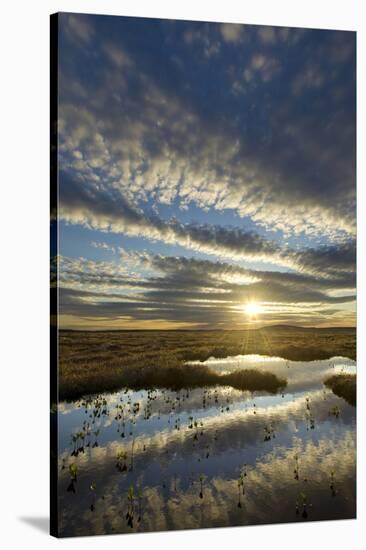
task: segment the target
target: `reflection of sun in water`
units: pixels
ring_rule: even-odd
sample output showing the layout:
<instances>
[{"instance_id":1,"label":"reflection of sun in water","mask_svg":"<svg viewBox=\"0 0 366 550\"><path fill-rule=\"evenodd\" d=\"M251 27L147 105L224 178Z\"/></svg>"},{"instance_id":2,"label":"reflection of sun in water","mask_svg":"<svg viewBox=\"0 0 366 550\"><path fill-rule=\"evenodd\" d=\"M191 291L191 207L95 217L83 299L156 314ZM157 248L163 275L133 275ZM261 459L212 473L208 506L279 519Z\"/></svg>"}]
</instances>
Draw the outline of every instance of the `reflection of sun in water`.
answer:
<instances>
[{"instance_id":1,"label":"reflection of sun in water","mask_svg":"<svg viewBox=\"0 0 366 550\"><path fill-rule=\"evenodd\" d=\"M257 316L258 315L262 312L262 308L260 304L256 302L249 302L244 306L244 310L247 315L252 318Z\"/></svg>"}]
</instances>

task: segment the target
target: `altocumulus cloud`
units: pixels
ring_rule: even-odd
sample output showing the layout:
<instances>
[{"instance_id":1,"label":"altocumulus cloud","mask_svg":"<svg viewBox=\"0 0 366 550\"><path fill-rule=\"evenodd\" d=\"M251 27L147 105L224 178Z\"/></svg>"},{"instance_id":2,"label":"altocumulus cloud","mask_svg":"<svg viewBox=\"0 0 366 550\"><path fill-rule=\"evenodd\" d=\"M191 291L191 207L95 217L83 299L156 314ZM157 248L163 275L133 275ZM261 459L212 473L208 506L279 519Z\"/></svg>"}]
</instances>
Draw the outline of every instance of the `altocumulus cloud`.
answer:
<instances>
[{"instance_id":1,"label":"altocumulus cloud","mask_svg":"<svg viewBox=\"0 0 366 550\"><path fill-rule=\"evenodd\" d=\"M151 20L62 14L60 18L59 188L61 220L72 227L93 229L93 251L117 251L116 241L111 245L108 236L117 235L138 242L140 250L157 244L184 249L182 258L149 253L124 253L118 261L102 264L92 260L63 260L60 264L64 315L179 321L206 326L208 309L212 326L237 323L241 304L253 299L273 305L267 307L267 320L291 320L293 314L299 322L320 324L332 318L335 324L352 322L355 281L355 33L240 25ZM232 214L233 224L221 223L219 216ZM258 270L257 262L267 262L269 271ZM99 231L104 245L99 245L94 233Z\"/></svg>"},{"instance_id":2,"label":"altocumulus cloud","mask_svg":"<svg viewBox=\"0 0 366 550\"><path fill-rule=\"evenodd\" d=\"M163 220L151 211L149 215L141 209L130 204L117 188L112 188L96 183L88 184L61 172L60 185L61 217L67 221L106 231L142 237L152 240L159 240L165 243L178 244L190 249L241 260L262 260L287 266L297 270L313 272L322 271L326 272L355 271L355 241L351 239L345 243L320 247L316 249L310 248L299 251L284 248L272 241L264 238L252 231L247 231L237 228L229 228L216 225L183 224L175 219Z\"/></svg>"},{"instance_id":3,"label":"altocumulus cloud","mask_svg":"<svg viewBox=\"0 0 366 550\"><path fill-rule=\"evenodd\" d=\"M137 202L150 199L170 204L175 198L182 207L190 203L219 210L232 209L261 225L290 232L335 235L355 232L355 119L354 115L355 43L354 33L340 32L335 39L332 31L303 31L298 41L293 39L294 30L289 30L288 38L272 42L268 28L245 27L245 34L249 35L245 49L235 42L241 26L223 32L233 40L227 46L220 26L212 26L211 35L222 41L220 54L208 63L205 55L194 55L196 40L189 44L184 38L189 30L196 36L205 36L205 26L198 23L150 22L124 19L107 24L92 16L86 20L96 36L89 51L81 46L72 60L67 58L67 44L74 27L65 15L63 42L65 55L61 55L60 137L63 167L73 168L91 179L109 178L124 194ZM239 80L255 80L237 96L233 96L231 86ZM232 63L228 65L228 57L234 43L237 49ZM82 159L74 157L75 149L82 154ZM137 32L140 37L137 46L134 37ZM336 55L339 50L345 52L343 56Z\"/></svg>"}]
</instances>

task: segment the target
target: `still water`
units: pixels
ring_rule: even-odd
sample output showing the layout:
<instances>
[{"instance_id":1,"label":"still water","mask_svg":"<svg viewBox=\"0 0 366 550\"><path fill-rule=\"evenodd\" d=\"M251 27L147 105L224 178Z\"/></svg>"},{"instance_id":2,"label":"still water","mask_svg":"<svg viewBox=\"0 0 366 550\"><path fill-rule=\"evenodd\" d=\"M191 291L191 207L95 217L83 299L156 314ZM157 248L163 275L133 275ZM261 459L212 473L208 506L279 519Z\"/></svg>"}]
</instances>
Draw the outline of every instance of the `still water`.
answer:
<instances>
[{"instance_id":1,"label":"still water","mask_svg":"<svg viewBox=\"0 0 366 550\"><path fill-rule=\"evenodd\" d=\"M274 357L248 355L220 359L210 358L205 363L221 375L238 369L253 368L271 372L287 380L286 389L275 395L259 392L251 393L221 386L178 391L160 390L131 391L126 389L113 393L107 393L70 403L63 402L58 405L59 441L59 520L61 535L67 536L193 528L348 518L355 518L356 510L356 409L323 385L324 377L341 372L356 372L355 361L337 356L325 361L293 362Z\"/></svg>"}]
</instances>

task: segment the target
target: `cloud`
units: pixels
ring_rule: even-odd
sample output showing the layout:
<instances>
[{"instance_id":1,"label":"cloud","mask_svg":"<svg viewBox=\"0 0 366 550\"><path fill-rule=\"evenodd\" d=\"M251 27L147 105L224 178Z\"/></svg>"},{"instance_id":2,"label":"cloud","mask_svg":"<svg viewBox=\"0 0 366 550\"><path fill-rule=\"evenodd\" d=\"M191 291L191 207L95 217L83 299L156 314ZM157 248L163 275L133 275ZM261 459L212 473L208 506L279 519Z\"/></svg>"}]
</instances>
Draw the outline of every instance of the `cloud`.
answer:
<instances>
[{"instance_id":1,"label":"cloud","mask_svg":"<svg viewBox=\"0 0 366 550\"><path fill-rule=\"evenodd\" d=\"M187 29L183 34L183 38L184 42L190 46L198 46L199 50L203 53L204 57L209 59L219 54L221 49L221 43L213 26L209 24L202 24L204 25L193 26Z\"/></svg>"},{"instance_id":2,"label":"cloud","mask_svg":"<svg viewBox=\"0 0 366 550\"><path fill-rule=\"evenodd\" d=\"M348 273L355 274L356 268L356 240L351 240L347 242L335 245L322 246L317 249L311 248L302 250L295 254L300 265L304 266L304 270L306 270L319 273L328 274L329 276L336 275L343 272Z\"/></svg>"},{"instance_id":3,"label":"cloud","mask_svg":"<svg viewBox=\"0 0 366 550\"><path fill-rule=\"evenodd\" d=\"M338 277L328 277L325 269L318 270L318 275L278 271L251 269L220 261L214 262L207 260L199 260L194 258L151 255L146 253L133 256L140 262L146 263L154 269L161 271L167 274L172 273L176 274L184 272L186 277L191 272L191 277L196 276L200 282L206 273L208 276L213 275L223 283L252 284L259 282L273 282L281 285L285 287L292 286L299 288L319 289L323 291L333 289L347 289L355 287L355 271L340 273ZM324 264L327 260L324 257Z\"/></svg>"},{"instance_id":4,"label":"cloud","mask_svg":"<svg viewBox=\"0 0 366 550\"><path fill-rule=\"evenodd\" d=\"M272 79L275 75L279 73L280 69L280 65L277 59L271 56L268 56L258 53L252 57L251 63L251 67L253 71L259 73L264 83Z\"/></svg>"},{"instance_id":5,"label":"cloud","mask_svg":"<svg viewBox=\"0 0 366 550\"><path fill-rule=\"evenodd\" d=\"M265 44L274 44L276 41L276 29L273 27L268 26L268 27L264 26L258 28L258 34L260 41L264 43Z\"/></svg>"},{"instance_id":6,"label":"cloud","mask_svg":"<svg viewBox=\"0 0 366 550\"><path fill-rule=\"evenodd\" d=\"M69 223L80 224L91 228L145 238L151 240L157 240L170 244L178 244L189 249L201 251L211 254L221 254L232 257L252 259L270 259L280 252L278 246L254 233L236 229L230 229L217 225L211 225L183 224L174 219L167 221L163 220L153 213L147 215L141 210L136 209L115 189L96 184L90 184L76 178L71 178L69 174L60 172L60 217Z\"/></svg>"},{"instance_id":7,"label":"cloud","mask_svg":"<svg viewBox=\"0 0 366 550\"><path fill-rule=\"evenodd\" d=\"M164 220L152 212L148 214L130 204L118 190L97 183L89 184L62 172L60 172L60 217L69 223L79 224L96 229L159 241L169 244L179 245L188 249L238 260L257 261L265 261L290 267L295 270L313 273L323 273L334 276L343 271L355 272L355 241L350 241L336 245L296 250L286 247L282 247L274 241L269 240L252 231L245 231L239 228L208 224L180 223L177 219Z\"/></svg>"},{"instance_id":8,"label":"cloud","mask_svg":"<svg viewBox=\"0 0 366 550\"><path fill-rule=\"evenodd\" d=\"M94 28L91 22L91 19L86 16L82 14L59 14L62 22L62 27L67 34L70 40L78 42L79 41L86 44L90 43L95 33Z\"/></svg>"},{"instance_id":9,"label":"cloud","mask_svg":"<svg viewBox=\"0 0 366 550\"><path fill-rule=\"evenodd\" d=\"M319 65L310 64L301 71L294 79L291 86L293 94L297 96L304 92L304 90L311 89L315 90L322 87L326 80L325 76Z\"/></svg>"},{"instance_id":10,"label":"cloud","mask_svg":"<svg viewBox=\"0 0 366 550\"><path fill-rule=\"evenodd\" d=\"M124 67L128 67L134 64L133 63L128 55L121 48L110 43L108 43L103 46L104 51L113 63L115 65L119 68Z\"/></svg>"},{"instance_id":11,"label":"cloud","mask_svg":"<svg viewBox=\"0 0 366 550\"><path fill-rule=\"evenodd\" d=\"M220 28L222 36L224 40L225 41L231 43L236 43L240 41L242 37L242 35L244 31L244 25L240 24L228 23L223 23L225 24L221 24Z\"/></svg>"},{"instance_id":12,"label":"cloud","mask_svg":"<svg viewBox=\"0 0 366 550\"><path fill-rule=\"evenodd\" d=\"M93 241L90 243L92 247L99 249L106 250L114 253L116 252L116 248L113 246L112 246L105 242L95 241Z\"/></svg>"},{"instance_id":13,"label":"cloud","mask_svg":"<svg viewBox=\"0 0 366 550\"><path fill-rule=\"evenodd\" d=\"M59 161L60 218L68 224L79 225L104 233L100 238L91 237L98 247L109 246L109 232L137 239L140 249L153 243L154 249L176 247L186 256L194 254L196 260L148 257L124 253L122 266L80 264L78 274L70 263L64 268L65 308L69 315L107 315L151 321L164 319L172 323L175 314L184 323L206 324L208 309L213 327L242 319L242 301L255 297L266 303L266 321L297 318L306 323L341 322L342 317L352 324L355 280L356 193L355 178L355 33L236 25L163 21L131 18L111 18L65 15L60 18ZM249 262L265 262L268 272L244 267Z\"/></svg>"},{"instance_id":14,"label":"cloud","mask_svg":"<svg viewBox=\"0 0 366 550\"><path fill-rule=\"evenodd\" d=\"M314 34L314 63L307 60L294 67L275 50L270 53L253 46L245 56L232 65L233 72L229 74L226 59L215 60L215 78L192 57L186 63L181 51L178 56L180 63L170 61L163 76L159 68L159 59L146 52L143 61L131 45L110 37L100 48L108 60L115 56L124 71L117 71L106 64L102 70L90 68L92 76L87 80L77 65L72 69L62 65L60 104L60 161L65 170L75 169L89 179L109 179L130 201L172 204L174 200L182 210L192 205L217 211L229 209L263 227L297 235L305 232L309 238L322 235L332 238L355 234L355 119L352 104L352 79L339 81L347 62L350 72L353 66L347 57L341 72L328 71L323 58L333 50L325 51L319 62ZM188 26L184 35L194 41L216 40L214 31L208 34L207 27ZM322 82L322 96L306 111L307 95ZM342 34L340 49L352 49L353 37ZM280 70L283 76L274 95L269 88ZM249 109L238 109L236 103L244 92ZM199 83L192 75L203 72L205 79ZM82 158L73 157L76 150ZM334 200L328 200L330 192Z\"/></svg>"},{"instance_id":15,"label":"cloud","mask_svg":"<svg viewBox=\"0 0 366 550\"><path fill-rule=\"evenodd\" d=\"M342 293L342 289L353 284L352 279L329 280L325 278L278 272L251 270L225 263L182 257L167 257L145 253L132 252L127 263L125 251L121 263L98 262L60 258L60 302L62 315L101 319L130 319L134 321L160 320L206 326L230 326L231 322L243 327L247 321L244 312L245 303L255 300L263 304L263 311L260 317L260 322L292 322L294 318L308 324L320 322L331 323L333 318L337 321L344 305L355 300L355 294ZM334 296L330 291L338 289L342 295Z\"/></svg>"}]
</instances>

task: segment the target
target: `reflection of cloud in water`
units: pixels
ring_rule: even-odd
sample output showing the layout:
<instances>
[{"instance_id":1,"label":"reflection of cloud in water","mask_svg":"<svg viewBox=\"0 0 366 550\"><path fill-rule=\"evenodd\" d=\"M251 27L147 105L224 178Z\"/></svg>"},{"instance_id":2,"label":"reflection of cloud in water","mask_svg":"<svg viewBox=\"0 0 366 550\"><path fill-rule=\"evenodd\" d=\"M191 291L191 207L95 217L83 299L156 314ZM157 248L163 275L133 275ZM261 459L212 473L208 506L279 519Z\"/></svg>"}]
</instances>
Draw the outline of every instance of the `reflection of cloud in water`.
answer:
<instances>
[{"instance_id":1,"label":"reflection of cloud in water","mask_svg":"<svg viewBox=\"0 0 366 550\"><path fill-rule=\"evenodd\" d=\"M273 396L260 394L258 391L256 395L227 388L216 388L218 403L213 400L214 391L210 391L211 399L206 398L206 405L204 409L202 403L203 389L197 389L189 392L189 397L180 400L178 405L174 398L176 392L154 392L155 399L151 403L151 416L148 421L144 420L144 406L140 406L140 411L134 416L130 414L125 415L126 427L130 426L130 420L134 419L136 424L133 429L136 436L145 435L155 432L161 432L173 426L168 425L168 417L174 424L174 419L179 417L182 425L188 424L191 415L201 421L208 422L222 422L224 418L234 413L241 415L256 404L258 413L267 416L274 414L286 414L294 408L290 403L295 403L295 408L305 399L305 395L312 395L307 388L304 393L282 394ZM69 416L68 422L60 420L60 449L69 448L70 434L82 429L82 423L86 418L83 408L74 408ZM114 419L117 411L109 402L108 407L110 413L108 417L100 419L98 424L102 429L100 443L104 444L109 440L117 438L117 424ZM348 407L344 407L344 401L338 397L335 404L344 408L343 420L350 413ZM141 400L144 392L131 392L131 401ZM321 402L325 394L322 390L313 394L320 393L316 400ZM226 413L227 400L229 400L230 413ZM224 409L224 414L218 414L220 407ZM327 400L331 399L331 393L328 389ZM115 397L113 403L114 407L119 402ZM172 402L177 406L172 412ZM181 397L187 394L180 392ZM165 402L168 397L170 402ZM267 417L264 421L268 421Z\"/></svg>"},{"instance_id":2,"label":"reflection of cloud in water","mask_svg":"<svg viewBox=\"0 0 366 550\"><path fill-rule=\"evenodd\" d=\"M141 488L143 515L141 524L134 523L134 530L154 530L248 524L300 520L294 510L301 491L312 506L309 510L309 519L329 519L353 517L355 504L355 409L322 385L327 372L332 373L355 367L353 362L342 358L304 363L255 356L251 358L260 368L288 378L289 384L284 394L271 395L257 392L253 394L224 387L175 392L166 390L129 392L122 391L103 395L107 402L108 414L100 416L91 429L101 428L97 447L89 447L77 456L70 456L70 435L82 429L83 422L91 422L92 406L85 410L81 403L62 403L59 408L60 440L61 453L59 457L60 523L64 535L130 531L126 524L127 489L132 485L136 493ZM114 420L122 403L128 412L129 403L140 402L140 408L135 415L126 414L125 438L121 437L121 422ZM78 467L76 494L65 491L70 482L68 467L74 461ZM245 493L238 508L238 475L246 463ZM126 470L117 470L117 454L120 450L127 453ZM294 453L299 455L299 482L294 479ZM329 477L334 469L337 496L332 497ZM207 477L203 484L204 499L199 498L200 484L197 478L203 473ZM189 428L191 415L197 422L197 428ZM128 417L135 419L131 437ZM93 493L89 487L93 480L97 485ZM175 422L180 419L180 430L175 429ZM225 369L231 363L227 359Z\"/></svg>"},{"instance_id":3,"label":"reflection of cloud in water","mask_svg":"<svg viewBox=\"0 0 366 550\"><path fill-rule=\"evenodd\" d=\"M243 448L263 442L265 426L273 426L277 439L283 434L289 431L296 431L307 426L309 422L309 412L313 418L317 429L322 423L327 422L338 426L342 425L349 426L354 423L354 409L340 398L336 397L330 391L318 391L310 394L301 394L290 400L285 400L280 397L258 397L252 401L249 407L208 416L200 416L198 421L203 423L203 427L198 426L197 431L203 431L203 435L198 441L209 446L217 452L224 452L231 448ZM168 426L166 421L165 428L156 431L150 435L145 433L135 438L134 451L136 457L142 453L147 460L152 459L152 455L172 452L175 448L180 453L184 455L192 452L192 441L195 435L196 429L188 429L188 424L182 423L180 431L175 430L172 422ZM105 460L104 449L108 448L112 450L106 453L113 460L118 450L123 450L129 452L132 444L132 437L117 440L118 434L112 431L112 441L103 446L87 450L86 454L80 456L85 458L89 451L91 462L97 461L101 457ZM340 411L339 419L329 414L334 405L338 407ZM309 395L310 411L307 411L305 398ZM61 454L61 458L66 458L69 452L65 451ZM261 407L261 398L265 403Z\"/></svg>"},{"instance_id":4,"label":"reflection of cloud in water","mask_svg":"<svg viewBox=\"0 0 366 550\"><path fill-rule=\"evenodd\" d=\"M138 401L140 404L140 409L135 418L143 418L145 408L149 402L152 408L153 414L157 415L159 410L162 414L171 412L172 403L175 403L175 412L179 412L184 411L189 412L195 409L202 408L203 394L203 388L176 391L166 390L151 390L151 394L155 399L149 401L146 390L134 391L130 390L117 392L113 394L102 394L108 400L108 406L112 411L120 404L126 404L129 397L132 403ZM206 392L210 395L210 399L207 398L208 405L214 401L214 394L217 394L219 404L226 401L227 397L234 401L240 401L244 398L251 398L251 392L238 390L227 386L218 386L210 389ZM60 413L78 412L78 407L83 401L77 401L75 409L75 403L62 402L58 405ZM175 398L179 395L179 401Z\"/></svg>"},{"instance_id":5,"label":"reflection of cloud in water","mask_svg":"<svg viewBox=\"0 0 366 550\"><path fill-rule=\"evenodd\" d=\"M322 387L322 383L325 377L332 374L342 372L353 373L357 370L355 362L347 358L337 357L327 360L306 362L290 361L275 357L269 357L257 355L247 355L219 359L211 358L203 363L221 374L228 373L241 368L257 368L261 370L270 372L287 379L286 393L305 391ZM202 389L189 390L189 397L186 398L187 391L172 392L168 390L156 390L152 393L156 399L152 403L153 414L170 412L172 402L178 394L181 398L176 403L176 412L184 411L189 412L194 409L202 408ZM103 394L106 398L111 409L115 408L120 403L121 396L126 404L129 395L132 402L140 401L140 410L135 418L143 418L144 410L149 402L146 390L134 391L130 390ZM215 390L218 396L220 403L229 396L233 402L240 401L244 398L250 400L253 395L249 392L237 390L230 387L217 386ZM59 414L68 414L75 411L75 403L60 402L58 406ZM214 389L210 388L208 393L213 396ZM165 403L168 396L172 401Z\"/></svg>"},{"instance_id":6,"label":"reflection of cloud in water","mask_svg":"<svg viewBox=\"0 0 366 550\"><path fill-rule=\"evenodd\" d=\"M338 398L325 402L320 391L318 396L312 396L311 404L316 420L315 430L306 432L304 424L305 399L277 408L277 416L269 415L267 410L259 411L255 416L251 410L247 415L232 414L217 420L211 418L204 426L204 435L195 442L192 430L167 431L148 437L135 438L133 452L133 471L123 475L116 475L117 452L123 450L127 452L126 464L130 466L132 454L132 441L123 444L115 440L104 447L99 447L79 456L76 461L79 466L80 479L87 483L99 476L99 483L103 488L110 478L116 479L116 483L125 484L125 488L143 471L142 485L151 486L168 479L175 474L179 475L182 488L186 491L192 471L197 477L201 471L214 476L229 477L245 462L250 468L269 453L281 453L280 449L293 446L293 438L305 434L315 442L324 439L332 441L346 437L350 432L354 409L345 404L349 412L336 420L328 415L329 408ZM264 427L268 418L272 418L272 424L275 428L276 438L269 442L264 442ZM60 475L62 491L64 491L68 481L68 472L66 468ZM67 460L67 452L61 456ZM208 451L209 458L205 459Z\"/></svg>"},{"instance_id":7,"label":"reflection of cloud in water","mask_svg":"<svg viewBox=\"0 0 366 550\"><path fill-rule=\"evenodd\" d=\"M330 519L355 517L355 468L354 437L348 432L342 439L335 442L324 438L316 443L294 438L291 449L280 447L269 453L252 467L248 468L244 483L245 494L240 497L242 508L238 507L238 471L227 479L218 475L208 476L203 483L203 500L199 496L200 486L197 475L190 485L183 488L179 475L176 482L176 492L172 480L164 487L159 483L144 487L144 471L133 480L134 486L142 488L142 522L138 525L135 520L134 530L148 531L152 530L239 525L273 522L296 521L304 519L295 513L296 500L301 502L300 492L305 495L308 505L309 519ZM125 520L127 482L123 491L120 485L121 476L111 473L103 486L104 498L98 492L94 513L89 508L90 495L84 494L62 506L61 523L65 533L79 534L130 531ZM299 481L294 479L294 457L297 452L299 459ZM336 496L332 496L330 485L330 473L334 470Z\"/></svg>"},{"instance_id":8,"label":"reflection of cloud in water","mask_svg":"<svg viewBox=\"0 0 366 550\"><path fill-rule=\"evenodd\" d=\"M57 406L57 410L58 414L62 415L66 415L71 413L73 412L73 408L72 404L69 404L65 402L60 402Z\"/></svg>"}]
</instances>

